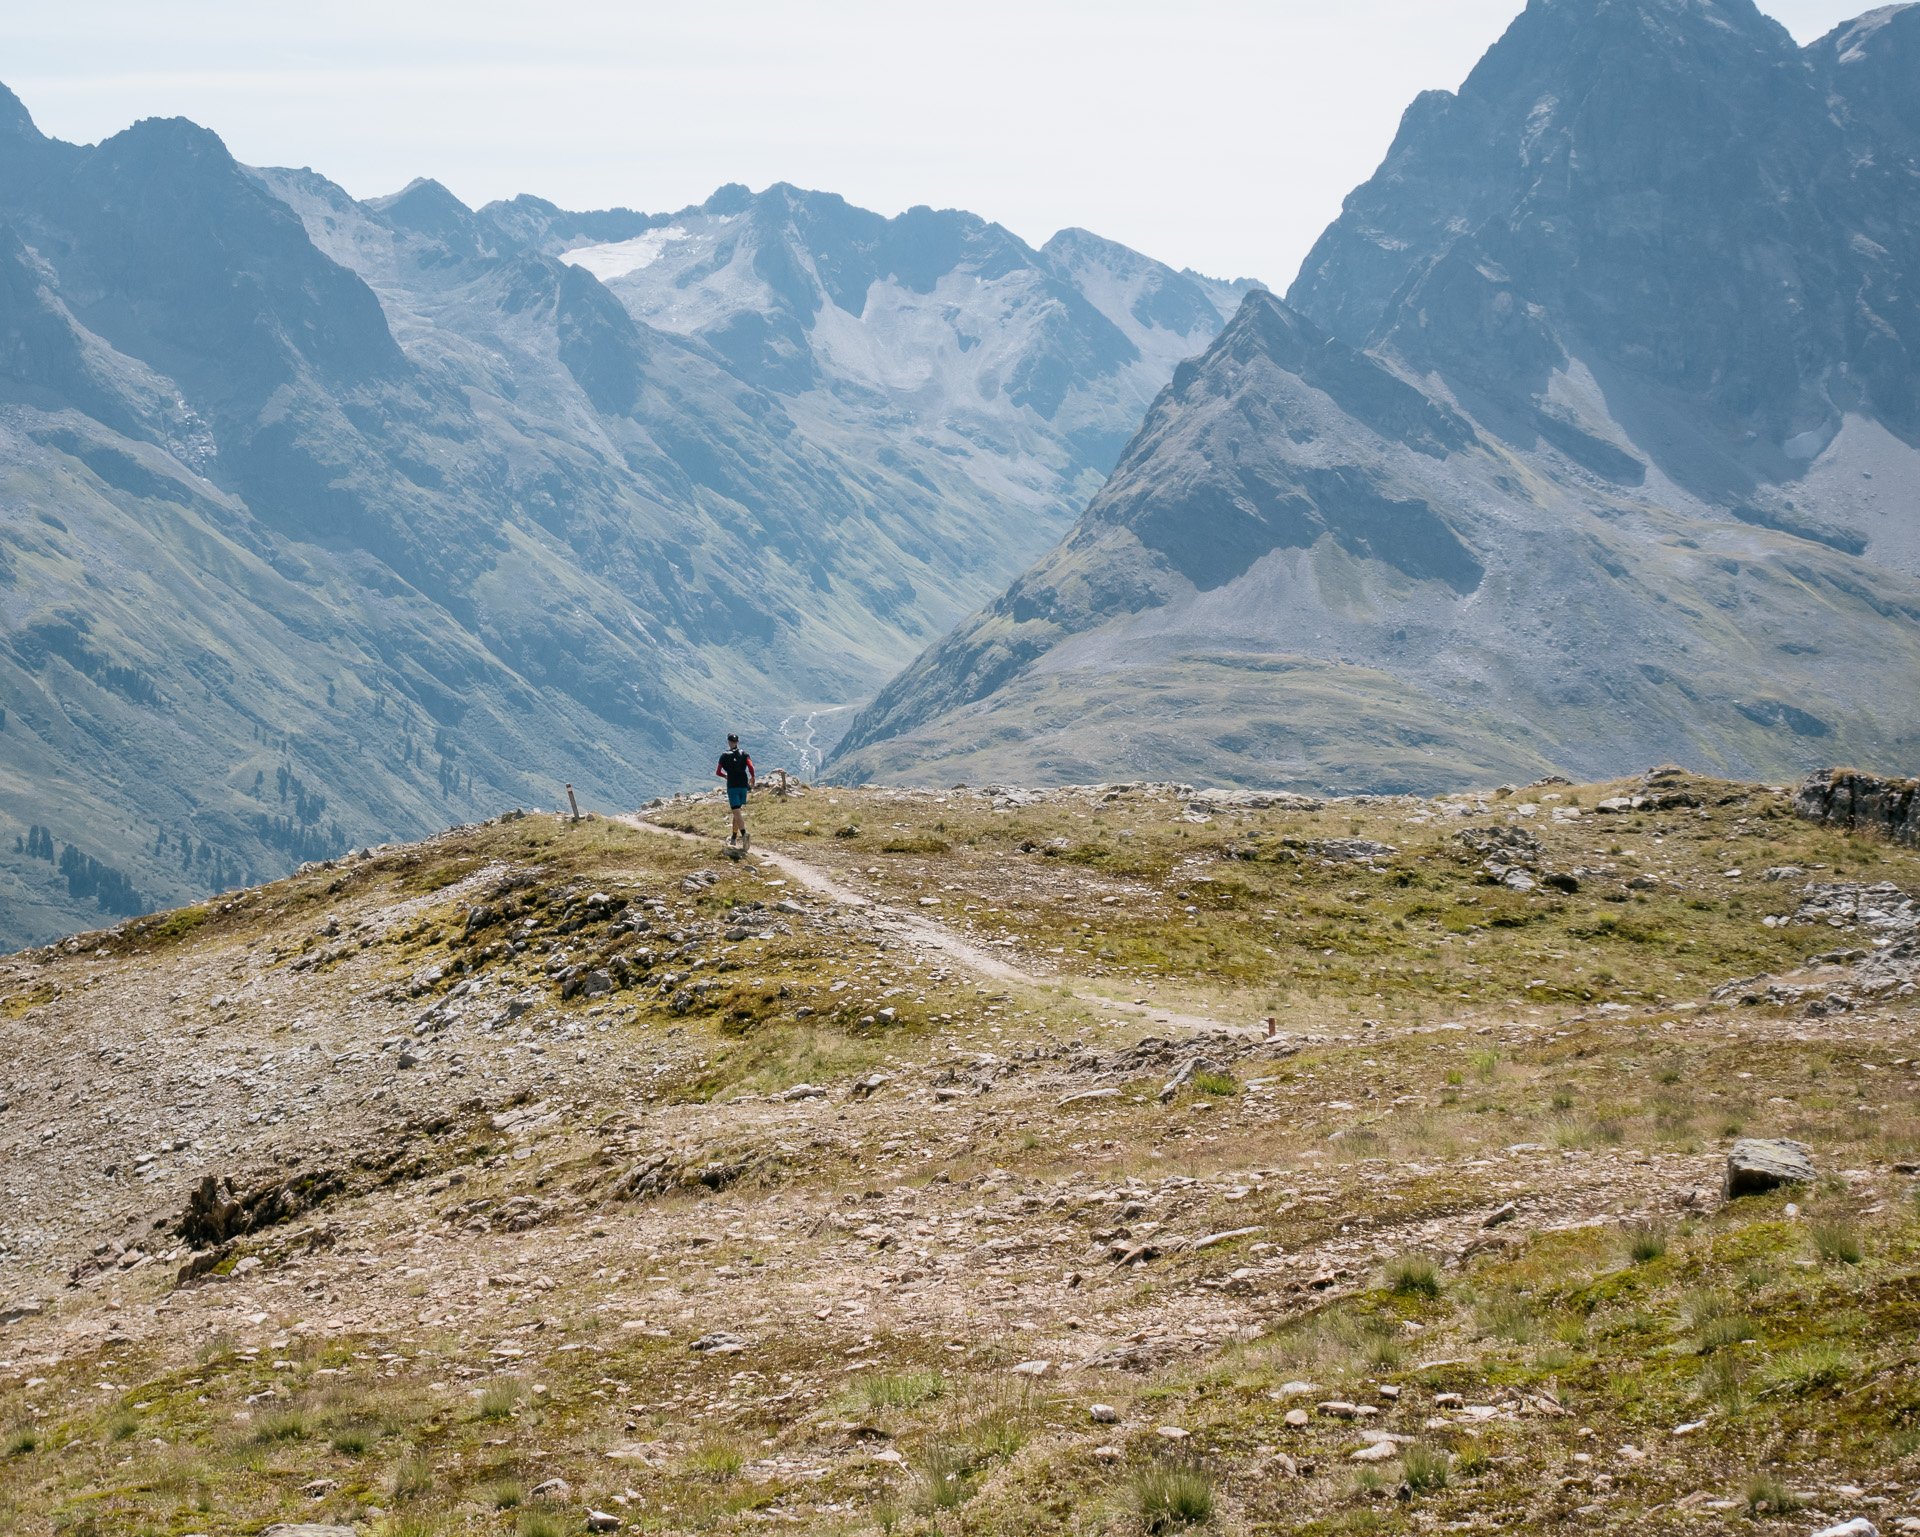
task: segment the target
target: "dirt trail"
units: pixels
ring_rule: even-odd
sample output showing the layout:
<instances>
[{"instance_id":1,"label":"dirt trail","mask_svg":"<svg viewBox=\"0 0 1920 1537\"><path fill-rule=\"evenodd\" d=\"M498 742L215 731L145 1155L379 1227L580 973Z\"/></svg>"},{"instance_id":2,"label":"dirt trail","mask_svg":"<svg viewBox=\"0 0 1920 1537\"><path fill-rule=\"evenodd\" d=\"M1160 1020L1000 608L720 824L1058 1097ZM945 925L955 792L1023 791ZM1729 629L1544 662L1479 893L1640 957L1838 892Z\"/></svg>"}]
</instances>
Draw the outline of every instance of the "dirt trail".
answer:
<instances>
[{"instance_id":1,"label":"dirt trail","mask_svg":"<svg viewBox=\"0 0 1920 1537\"><path fill-rule=\"evenodd\" d=\"M927 916L874 901L842 884L826 871L785 853L756 847L750 856L831 901L863 912L878 926L910 944L939 953L968 970L999 983L1043 991L1062 985L1011 964ZM1137 1017L1187 1030L1232 1033L1252 1037L1260 1033L1252 1027L1230 1025L1212 1018L1113 998L1089 987L1065 983L1074 998L1103 1011ZM716 840L632 815L615 818L624 825L712 848Z\"/></svg>"}]
</instances>

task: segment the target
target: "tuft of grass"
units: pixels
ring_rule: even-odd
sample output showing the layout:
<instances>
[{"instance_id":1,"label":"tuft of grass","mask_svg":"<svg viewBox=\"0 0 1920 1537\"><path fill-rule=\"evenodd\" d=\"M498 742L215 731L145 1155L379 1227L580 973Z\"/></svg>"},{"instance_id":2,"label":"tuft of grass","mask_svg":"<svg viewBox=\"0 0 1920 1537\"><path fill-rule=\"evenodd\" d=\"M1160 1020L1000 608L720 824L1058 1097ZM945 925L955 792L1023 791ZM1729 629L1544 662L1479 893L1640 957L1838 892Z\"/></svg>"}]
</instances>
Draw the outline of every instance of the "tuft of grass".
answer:
<instances>
[{"instance_id":1,"label":"tuft of grass","mask_svg":"<svg viewBox=\"0 0 1920 1537\"><path fill-rule=\"evenodd\" d=\"M1196 1092L1215 1097L1231 1097L1240 1091L1240 1083L1231 1073L1205 1070L1195 1072L1190 1080L1191 1085Z\"/></svg>"},{"instance_id":2,"label":"tuft of grass","mask_svg":"<svg viewBox=\"0 0 1920 1537\"><path fill-rule=\"evenodd\" d=\"M1201 1525L1212 1519L1215 1503L1213 1477L1199 1466L1174 1466L1161 1464L1139 1470L1132 1479L1132 1505L1143 1529L1150 1534L1163 1534Z\"/></svg>"},{"instance_id":3,"label":"tuft of grass","mask_svg":"<svg viewBox=\"0 0 1920 1537\"><path fill-rule=\"evenodd\" d=\"M123 1412L110 1419L105 1430L108 1441L116 1443L128 1440L138 1433L140 1423L133 1413Z\"/></svg>"},{"instance_id":4,"label":"tuft of grass","mask_svg":"<svg viewBox=\"0 0 1920 1537\"><path fill-rule=\"evenodd\" d=\"M1363 1499L1376 1498L1385 1493L1388 1487L1388 1481L1384 1474L1374 1467L1369 1466L1354 1470L1351 1483L1354 1494Z\"/></svg>"},{"instance_id":5,"label":"tuft of grass","mask_svg":"<svg viewBox=\"0 0 1920 1537\"><path fill-rule=\"evenodd\" d=\"M1773 1357L1766 1365L1763 1374L1767 1390L1785 1396L1839 1386L1854 1376L1859 1371L1859 1362L1852 1352L1830 1341L1814 1341Z\"/></svg>"},{"instance_id":6,"label":"tuft of grass","mask_svg":"<svg viewBox=\"0 0 1920 1537\"><path fill-rule=\"evenodd\" d=\"M404 1501L421 1497L430 1492L434 1486L434 1470L430 1461L416 1453L404 1457L395 1469L392 1482L393 1494L396 1501Z\"/></svg>"},{"instance_id":7,"label":"tuft of grass","mask_svg":"<svg viewBox=\"0 0 1920 1537\"><path fill-rule=\"evenodd\" d=\"M512 1479L502 1479L484 1486L475 1492L480 1503L496 1510L510 1510L518 1508L525 1503L525 1489L519 1481Z\"/></svg>"},{"instance_id":8,"label":"tuft of grass","mask_svg":"<svg viewBox=\"0 0 1920 1537\"><path fill-rule=\"evenodd\" d=\"M1489 1450L1479 1441L1471 1440L1465 1443L1454 1457L1452 1466L1454 1471L1466 1478L1475 1477L1489 1470L1493 1464L1493 1458Z\"/></svg>"},{"instance_id":9,"label":"tuft of grass","mask_svg":"<svg viewBox=\"0 0 1920 1537\"><path fill-rule=\"evenodd\" d=\"M1403 1459L1403 1473L1406 1484L1416 1493L1434 1492L1447 1486L1449 1479L1452 1459L1444 1449L1422 1443L1408 1448Z\"/></svg>"},{"instance_id":10,"label":"tuft of grass","mask_svg":"<svg viewBox=\"0 0 1920 1537\"><path fill-rule=\"evenodd\" d=\"M1810 1222L1808 1229L1809 1236L1820 1259L1829 1264L1859 1265L1864 1259L1864 1247L1858 1226L1846 1217L1826 1217Z\"/></svg>"},{"instance_id":11,"label":"tuft of grass","mask_svg":"<svg viewBox=\"0 0 1920 1537\"><path fill-rule=\"evenodd\" d=\"M1748 1318L1736 1315L1723 1315L1704 1321L1696 1326L1694 1333L1694 1347L1699 1354L1708 1355L1739 1345L1754 1335L1754 1326Z\"/></svg>"},{"instance_id":12,"label":"tuft of grass","mask_svg":"<svg viewBox=\"0 0 1920 1537\"><path fill-rule=\"evenodd\" d=\"M476 1405L476 1414L483 1420L497 1421L511 1418L520 1400L521 1388L517 1381L503 1380L490 1384L480 1393Z\"/></svg>"},{"instance_id":13,"label":"tuft of grass","mask_svg":"<svg viewBox=\"0 0 1920 1537\"><path fill-rule=\"evenodd\" d=\"M1483 1335L1519 1344L1528 1344L1538 1336L1539 1320L1534 1308L1525 1298L1515 1294L1501 1294L1488 1299L1478 1310L1478 1325Z\"/></svg>"},{"instance_id":14,"label":"tuft of grass","mask_svg":"<svg viewBox=\"0 0 1920 1537\"><path fill-rule=\"evenodd\" d=\"M1758 1473L1749 1480L1746 1490L1746 1507L1751 1516L1792 1514L1804 1508L1805 1502L1771 1474Z\"/></svg>"},{"instance_id":15,"label":"tuft of grass","mask_svg":"<svg viewBox=\"0 0 1920 1537\"><path fill-rule=\"evenodd\" d=\"M1498 1076L1502 1060L1501 1054L1496 1050L1488 1049L1473 1053L1469 1058L1469 1062L1477 1078L1484 1083L1493 1083Z\"/></svg>"},{"instance_id":16,"label":"tuft of grass","mask_svg":"<svg viewBox=\"0 0 1920 1537\"><path fill-rule=\"evenodd\" d=\"M719 1483L727 1482L738 1476L746 1462L746 1455L737 1441L717 1438L708 1441L687 1456L681 1468L686 1476L703 1481Z\"/></svg>"},{"instance_id":17,"label":"tuft of grass","mask_svg":"<svg viewBox=\"0 0 1920 1537\"><path fill-rule=\"evenodd\" d=\"M1633 1264L1640 1265L1648 1264L1665 1256L1670 1248L1671 1232L1663 1223L1643 1222L1630 1227L1627 1236L1627 1253Z\"/></svg>"},{"instance_id":18,"label":"tuft of grass","mask_svg":"<svg viewBox=\"0 0 1920 1537\"><path fill-rule=\"evenodd\" d=\"M5 1456L18 1457L30 1454L39 1449L41 1442L38 1432L29 1426L13 1432L8 1438L5 1447Z\"/></svg>"},{"instance_id":19,"label":"tuft of grass","mask_svg":"<svg viewBox=\"0 0 1920 1537\"><path fill-rule=\"evenodd\" d=\"M311 1434L312 1426L309 1416L299 1409L285 1409L271 1412L263 1416L255 1427L254 1440L263 1443L285 1442L304 1439Z\"/></svg>"},{"instance_id":20,"label":"tuft of grass","mask_svg":"<svg viewBox=\"0 0 1920 1537\"><path fill-rule=\"evenodd\" d=\"M367 1454L377 1443L381 1435L380 1427L369 1423L358 1423L344 1426L335 1431L331 1438L331 1446L343 1455L358 1457Z\"/></svg>"},{"instance_id":21,"label":"tuft of grass","mask_svg":"<svg viewBox=\"0 0 1920 1537\"><path fill-rule=\"evenodd\" d=\"M920 1505L927 1511L957 1510L970 1496L971 1460L965 1448L949 1440L937 1439L924 1444L910 1462L918 1487Z\"/></svg>"},{"instance_id":22,"label":"tuft of grass","mask_svg":"<svg viewBox=\"0 0 1920 1537\"><path fill-rule=\"evenodd\" d=\"M945 1396L950 1388L943 1375L933 1370L895 1374L866 1376L855 1383L853 1391L854 1401L871 1411L912 1409Z\"/></svg>"},{"instance_id":23,"label":"tuft of grass","mask_svg":"<svg viewBox=\"0 0 1920 1537\"><path fill-rule=\"evenodd\" d=\"M1442 1289L1442 1279L1439 1265L1432 1257L1420 1254L1410 1254L1396 1257L1388 1262L1385 1271L1388 1288L1396 1295L1431 1299L1439 1296Z\"/></svg>"},{"instance_id":24,"label":"tuft of grass","mask_svg":"<svg viewBox=\"0 0 1920 1537\"><path fill-rule=\"evenodd\" d=\"M529 1509L521 1512L517 1528L518 1537L572 1537L572 1529L552 1513Z\"/></svg>"},{"instance_id":25,"label":"tuft of grass","mask_svg":"<svg viewBox=\"0 0 1920 1537\"><path fill-rule=\"evenodd\" d=\"M1696 1390L1701 1397L1715 1404L1728 1414L1738 1413L1748 1402L1745 1367L1736 1355L1720 1354L1709 1358L1696 1378Z\"/></svg>"}]
</instances>

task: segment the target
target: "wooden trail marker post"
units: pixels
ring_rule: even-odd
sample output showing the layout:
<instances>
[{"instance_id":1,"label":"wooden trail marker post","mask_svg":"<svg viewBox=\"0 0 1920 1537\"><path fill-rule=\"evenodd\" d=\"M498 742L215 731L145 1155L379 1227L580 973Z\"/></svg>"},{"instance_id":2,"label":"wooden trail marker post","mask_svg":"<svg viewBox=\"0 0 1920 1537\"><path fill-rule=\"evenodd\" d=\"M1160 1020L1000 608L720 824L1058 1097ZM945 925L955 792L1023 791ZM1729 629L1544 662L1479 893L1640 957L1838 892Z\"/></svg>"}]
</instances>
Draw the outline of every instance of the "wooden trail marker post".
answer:
<instances>
[{"instance_id":1,"label":"wooden trail marker post","mask_svg":"<svg viewBox=\"0 0 1920 1537\"><path fill-rule=\"evenodd\" d=\"M577 822L582 819L573 785L569 782L565 787L571 814L571 820Z\"/></svg>"}]
</instances>

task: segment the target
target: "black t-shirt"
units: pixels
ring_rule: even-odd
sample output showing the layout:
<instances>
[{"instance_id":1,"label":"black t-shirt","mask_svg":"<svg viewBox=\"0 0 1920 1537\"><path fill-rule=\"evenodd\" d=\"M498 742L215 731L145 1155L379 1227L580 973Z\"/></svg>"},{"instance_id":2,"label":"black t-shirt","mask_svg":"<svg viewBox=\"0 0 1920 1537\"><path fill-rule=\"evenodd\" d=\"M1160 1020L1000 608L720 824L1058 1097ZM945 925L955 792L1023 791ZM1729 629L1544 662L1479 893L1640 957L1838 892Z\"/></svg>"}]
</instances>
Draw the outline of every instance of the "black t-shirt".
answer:
<instances>
[{"instance_id":1,"label":"black t-shirt","mask_svg":"<svg viewBox=\"0 0 1920 1537\"><path fill-rule=\"evenodd\" d=\"M743 751L731 751L722 755L718 761L717 772L725 774L729 789L748 788L753 765L750 756Z\"/></svg>"}]
</instances>

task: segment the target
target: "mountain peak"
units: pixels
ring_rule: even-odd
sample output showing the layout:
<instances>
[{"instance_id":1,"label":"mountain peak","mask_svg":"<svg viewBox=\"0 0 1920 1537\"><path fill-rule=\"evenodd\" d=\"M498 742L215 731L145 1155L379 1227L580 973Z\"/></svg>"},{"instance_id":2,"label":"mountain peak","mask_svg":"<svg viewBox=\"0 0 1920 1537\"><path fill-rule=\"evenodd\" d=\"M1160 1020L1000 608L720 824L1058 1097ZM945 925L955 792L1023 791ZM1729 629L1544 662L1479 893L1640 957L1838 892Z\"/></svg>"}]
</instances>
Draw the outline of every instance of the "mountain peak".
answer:
<instances>
[{"instance_id":1,"label":"mountain peak","mask_svg":"<svg viewBox=\"0 0 1920 1537\"><path fill-rule=\"evenodd\" d=\"M755 194L743 183L733 182L720 186L701 206L701 211L717 216L729 216L742 212L751 205Z\"/></svg>"},{"instance_id":2,"label":"mountain peak","mask_svg":"<svg viewBox=\"0 0 1920 1537\"><path fill-rule=\"evenodd\" d=\"M1908 0L1904 3L1880 7L1843 24L1810 46L1810 50L1831 54L1838 65L1847 66L1863 64L1893 48L1914 46L1914 39L1920 38L1920 0Z\"/></svg>"},{"instance_id":3,"label":"mountain peak","mask_svg":"<svg viewBox=\"0 0 1920 1537\"><path fill-rule=\"evenodd\" d=\"M29 111L19 97L7 86L0 84L0 143L24 139L33 142L42 142L44 137L38 129Z\"/></svg>"},{"instance_id":4,"label":"mountain peak","mask_svg":"<svg viewBox=\"0 0 1920 1537\"><path fill-rule=\"evenodd\" d=\"M453 236L470 237L474 219L473 211L439 182L430 178L417 178L399 192L370 200L367 205L394 227L438 238Z\"/></svg>"}]
</instances>

